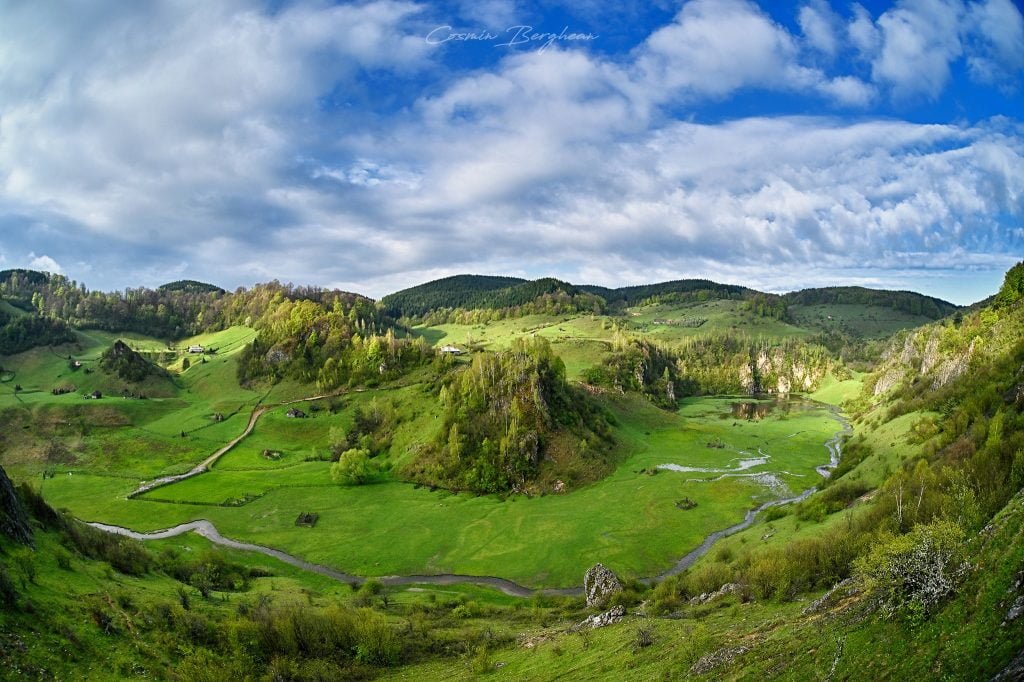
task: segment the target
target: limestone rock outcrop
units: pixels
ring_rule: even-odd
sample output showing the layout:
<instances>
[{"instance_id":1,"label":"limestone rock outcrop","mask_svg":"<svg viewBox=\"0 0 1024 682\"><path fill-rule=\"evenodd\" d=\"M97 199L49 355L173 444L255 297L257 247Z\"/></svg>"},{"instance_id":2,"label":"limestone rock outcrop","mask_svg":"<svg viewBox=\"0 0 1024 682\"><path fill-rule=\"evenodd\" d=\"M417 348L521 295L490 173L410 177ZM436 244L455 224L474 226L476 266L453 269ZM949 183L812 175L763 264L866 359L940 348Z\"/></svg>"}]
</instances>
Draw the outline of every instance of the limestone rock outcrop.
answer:
<instances>
[{"instance_id":1,"label":"limestone rock outcrop","mask_svg":"<svg viewBox=\"0 0 1024 682\"><path fill-rule=\"evenodd\" d=\"M626 611L624 606L617 605L605 612L588 617L577 625L573 630L588 629L594 629L603 627L620 622L625 615Z\"/></svg>"},{"instance_id":2,"label":"limestone rock outcrop","mask_svg":"<svg viewBox=\"0 0 1024 682\"><path fill-rule=\"evenodd\" d=\"M622 590L623 586L618 577L609 569L602 564L598 563L588 570L584 578L584 590L587 607L599 606L607 603L608 598Z\"/></svg>"}]
</instances>

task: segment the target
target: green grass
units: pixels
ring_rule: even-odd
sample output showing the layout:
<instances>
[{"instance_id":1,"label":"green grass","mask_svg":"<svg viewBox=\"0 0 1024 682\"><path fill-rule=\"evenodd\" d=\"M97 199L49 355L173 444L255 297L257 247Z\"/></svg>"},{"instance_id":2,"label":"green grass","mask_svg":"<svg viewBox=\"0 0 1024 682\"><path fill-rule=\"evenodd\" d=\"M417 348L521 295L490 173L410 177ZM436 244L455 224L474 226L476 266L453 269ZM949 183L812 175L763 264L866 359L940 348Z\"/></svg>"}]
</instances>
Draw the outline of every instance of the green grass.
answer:
<instances>
[{"instance_id":1,"label":"green grass","mask_svg":"<svg viewBox=\"0 0 1024 682\"><path fill-rule=\"evenodd\" d=\"M622 680L693 679L705 680L920 679L972 680L993 678L1019 650L1024 633L1024 619L1003 623L1018 573L1024 554L1024 499L1019 495L994 519L991 532L971 539L971 550L977 558L964 582L931 618L917 624L902 618L886 619L864 608L864 598L857 596L815 614L802 614L815 594L793 601L757 601L746 603L731 595L704 606L685 606L669 618L630 614L620 623L581 635L568 630L566 621L528 629L521 641L532 641L533 646L513 645L496 648L483 657L427 662L398 669L382 679L465 680L484 678L498 680ZM721 663L698 675L692 666L704 657L716 657ZM650 635L650 646L637 647L637 631L643 627ZM741 648L731 658L722 653Z\"/></svg>"},{"instance_id":2,"label":"green grass","mask_svg":"<svg viewBox=\"0 0 1024 682\"><path fill-rule=\"evenodd\" d=\"M821 408L781 412L755 423L729 417L730 399L687 400L677 415L663 412L638 399L621 399L612 403L620 421L620 436L632 455L608 478L571 494L505 500L434 492L397 481L351 488L330 485L327 463L284 463L270 470L231 470L247 457L244 450L210 473L151 492L142 499L127 501L130 482L81 475L59 476L44 483L44 492L54 504L69 507L79 516L148 531L198 518L210 518L226 536L283 549L308 559L362 575L452 572L505 577L540 587L578 584L587 567L599 561L630 577L661 572L711 531L737 522L748 507L779 494L744 477L708 481L718 475L667 471L652 475L642 472L658 465L721 466L761 449L773 456L767 464L742 473L775 472L794 494L820 480L813 468L827 458L822 443L837 427ZM296 532L294 521L300 511L315 511L321 515L316 528ZM699 503L695 509L682 511L674 503L685 496ZM257 497L239 507L214 506L229 500ZM281 429L292 424L268 422L268 431L280 437ZM211 505L159 503L154 498ZM709 448L706 443L721 440L727 448Z\"/></svg>"},{"instance_id":3,"label":"green grass","mask_svg":"<svg viewBox=\"0 0 1024 682\"><path fill-rule=\"evenodd\" d=\"M524 336L541 335L553 341L566 340L611 340L612 334L607 317L588 315L531 315L472 325L448 324L426 327L417 327L412 331L434 345L451 345L464 346L471 343L492 350L508 347L514 339Z\"/></svg>"},{"instance_id":4,"label":"green grass","mask_svg":"<svg viewBox=\"0 0 1024 682\"><path fill-rule=\"evenodd\" d=\"M903 329L912 329L933 322L931 318L884 307L858 304L818 304L814 305L789 305L789 313L796 325L816 330L837 331L861 338L883 338Z\"/></svg>"},{"instance_id":5,"label":"green grass","mask_svg":"<svg viewBox=\"0 0 1024 682\"><path fill-rule=\"evenodd\" d=\"M862 373L856 373L853 378L840 381L831 375L826 376L817 390L807 395L810 399L834 405L840 405L859 396L863 388L863 377Z\"/></svg>"},{"instance_id":6,"label":"green grass","mask_svg":"<svg viewBox=\"0 0 1024 682\"><path fill-rule=\"evenodd\" d=\"M669 342L712 334L735 333L772 338L801 337L810 334L808 330L781 321L759 316L744 309L745 302L730 300L717 300L684 304L655 304L627 309L628 329L660 341ZM699 326L687 326L692 322L700 319L707 320Z\"/></svg>"},{"instance_id":7,"label":"green grass","mask_svg":"<svg viewBox=\"0 0 1024 682\"><path fill-rule=\"evenodd\" d=\"M911 441L911 427L922 418L934 417L935 413L912 412L869 428L861 429L863 442L869 449L870 454L847 475L847 479L853 481L863 481L872 486L880 485L884 480L907 460L918 456L922 451L923 443Z\"/></svg>"}]
</instances>

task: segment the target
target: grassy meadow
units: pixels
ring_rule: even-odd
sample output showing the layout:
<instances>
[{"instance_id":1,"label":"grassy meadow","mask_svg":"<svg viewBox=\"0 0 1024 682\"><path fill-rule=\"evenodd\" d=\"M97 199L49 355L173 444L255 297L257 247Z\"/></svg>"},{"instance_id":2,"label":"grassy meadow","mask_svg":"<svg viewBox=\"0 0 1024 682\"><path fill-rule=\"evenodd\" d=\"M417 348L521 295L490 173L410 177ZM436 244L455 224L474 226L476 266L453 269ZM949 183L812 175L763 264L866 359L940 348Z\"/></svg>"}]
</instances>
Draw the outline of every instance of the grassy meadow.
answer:
<instances>
[{"instance_id":1,"label":"grassy meadow","mask_svg":"<svg viewBox=\"0 0 1024 682\"><path fill-rule=\"evenodd\" d=\"M824 409L801 403L784 404L757 422L733 417L731 397L686 400L677 414L663 412L638 399L617 399L610 404L619 422L618 435L630 455L611 477L572 493L503 499L435 491L396 481L346 488L332 483L328 461L303 461L322 447L331 425L344 426L355 404L375 397L361 394L335 416L321 412L309 420L292 420L271 411L246 440L207 473L127 500L135 481L87 474L59 475L42 483L45 497L85 519L125 525L137 530L155 530L198 518L211 519L227 537L268 545L357 575L377 575L449 572L506 577L533 586L578 585L584 571L598 560L629 577L657 574L715 530L739 521L747 509L762 501L798 493L821 480L813 468L828 459L823 442L839 428ZM409 435L425 433L435 418L426 410L403 424ZM770 456L766 463L740 472L744 476L722 477L742 459L757 458L759 451ZM315 528L295 528L295 518L302 512L317 512L321 517ZM665 464L718 470L711 472L684 472L656 469ZM266 460L261 451L287 445L280 460ZM747 475L773 473L772 485L765 485ZM683 510L675 504L687 497L698 506ZM414 388L402 389L419 402Z\"/></svg>"}]
</instances>

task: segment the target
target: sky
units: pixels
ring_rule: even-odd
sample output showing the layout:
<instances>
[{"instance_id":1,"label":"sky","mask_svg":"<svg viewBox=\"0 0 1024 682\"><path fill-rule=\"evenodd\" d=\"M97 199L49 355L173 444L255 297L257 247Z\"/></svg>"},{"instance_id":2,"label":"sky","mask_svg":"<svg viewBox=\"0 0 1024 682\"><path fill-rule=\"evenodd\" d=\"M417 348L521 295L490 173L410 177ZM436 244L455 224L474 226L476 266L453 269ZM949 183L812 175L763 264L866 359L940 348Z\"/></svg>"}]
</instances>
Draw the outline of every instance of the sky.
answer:
<instances>
[{"instance_id":1,"label":"sky","mask_svg":"<svg viewBox=\"0 0 1024 682\"><path fill-rule=\"evenodd\" d=\"M231 289L271 280L335 287L376 297L416 284L457 273L497 274L616 286L698 277L776 292L842 284L915 290L966 305L997 291L1004 272L1024 255L1024 15L1014 0L917 0L892 3L708 0L605 3L595 0L304 1L206 0L51 2L0 0L0 268L27 267L65 274L93 289L113 290L195 278Z\"/></svg>"}]
</instances>

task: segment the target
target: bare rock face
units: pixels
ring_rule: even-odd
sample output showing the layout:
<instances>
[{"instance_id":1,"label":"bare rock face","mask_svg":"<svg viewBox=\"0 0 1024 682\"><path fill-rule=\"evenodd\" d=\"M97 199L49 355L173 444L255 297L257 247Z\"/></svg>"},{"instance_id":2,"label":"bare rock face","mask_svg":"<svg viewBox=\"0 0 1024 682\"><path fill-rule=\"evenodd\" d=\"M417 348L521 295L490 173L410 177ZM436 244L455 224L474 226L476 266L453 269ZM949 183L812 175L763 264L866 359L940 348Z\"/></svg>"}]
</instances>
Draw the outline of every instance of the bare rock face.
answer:
<instances>
[{"instance_id":1,"label":"bare rock face","mask_svg":"<svg viewBox=\"0 0 1024 682\"><path fill-rule=\"evenodd\" d=\"M15 541L27 545L33 545L33 536L26 513L16 495L13 484L2 467L0 467L0 532Z\"/></svg>"},{"instance_id":2,"label":"bare rock face","mask_svg":"<svg viewBox=\"0 0 1024 682\"><path fill-rule=\"evenodd\" d=\"M266 361L271 364L277 364L286 362L290 360L291 354L281 347L275 346L268 351L265 356Z\"/></svg>"},{"instance_id":3,"label":"bare rock face","mask_svg":"<svg viewBox=\"0 0 1024 682\"><path fill-rule=\"evenodd\" d=\"M875 386L873 395L876 396L883 394L895 387L904 378L904 372L900 369L891 369L879 378Z\"/></svg>"},{"instance_id":4,"label":"bare rock face","mask_svg":"<svg viewBox=\"0 0 1024 682\"><path fill-rule=\"evenodd\" d=\"M916 334L909 334L906 339L900 357L900 363L904 365L910 365L918 356L915 344Z\"/></svg>"},{"instance_id":5,"label":"bare rock face","mask_svg":"<svg viewBox=\"0 0 1024 682\"><path fill-rule=\"evenodd\" d=\"M606 603L609 597L621 591L623 587L618 577L609 569L598 563L587 571L584 580L584 591L588 608Z\"/></svg>"},{"instance_id":6,"label":"bare rock face","mask_svg":"<svg viewBox=\"0 0 1024 682\"><path fill-rule=\"evenodd\" d=\"M940 359L939 350L939 335L938 330L934 330L928 340L921 363L920 374L922 375L926 374L932 370L938 364Z\"/></svg>"},{"instance_id":7,"label":"bare rock face","mask_svg":"<svg viewBox=\"0 0 1024 682\"><path fill-rule=\"evenodd\" d=\"M948 359L939 366L932 387L935 389L941 388L962 375L967 371L971 359L974 353L977 339L975 338L970 344L966 352Z\"/></svg>"},{"instance_id":8,"label":"bare rock face","mask_svg":"<svg viewBox=\"0 0 1024 682\"><path fill-rule=\"evenodd\" d=\"M760 392L760 387L755 377L753 369L750 365L743 365L739 371L739 380L745 394L753 395Z\"/></svg>"}]
</instances>

